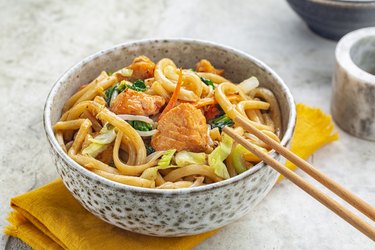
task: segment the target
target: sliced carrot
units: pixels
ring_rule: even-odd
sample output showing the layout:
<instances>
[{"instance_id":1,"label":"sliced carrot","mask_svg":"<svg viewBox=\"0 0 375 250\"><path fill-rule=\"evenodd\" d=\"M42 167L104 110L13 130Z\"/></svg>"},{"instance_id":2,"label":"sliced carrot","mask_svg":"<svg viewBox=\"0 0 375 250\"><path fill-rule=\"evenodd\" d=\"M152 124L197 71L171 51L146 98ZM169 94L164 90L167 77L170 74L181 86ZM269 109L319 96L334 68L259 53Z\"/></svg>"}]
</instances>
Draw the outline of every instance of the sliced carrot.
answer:
<instances>
[{"instance_id":1,"label":"sliced carrot","mask_svg":"<svg viewBox=\"0 0 375 250\"><path fill-rule=\"evenodd\" d=\"M182 68L180 68L178 81L176 85L176 87L167 105L164 109L160 116L159 115L159 120L160 120L162 116L172 109L175 105L177 101L178 95L179 94L182 83Z\"/></svg>"}]
</instances>

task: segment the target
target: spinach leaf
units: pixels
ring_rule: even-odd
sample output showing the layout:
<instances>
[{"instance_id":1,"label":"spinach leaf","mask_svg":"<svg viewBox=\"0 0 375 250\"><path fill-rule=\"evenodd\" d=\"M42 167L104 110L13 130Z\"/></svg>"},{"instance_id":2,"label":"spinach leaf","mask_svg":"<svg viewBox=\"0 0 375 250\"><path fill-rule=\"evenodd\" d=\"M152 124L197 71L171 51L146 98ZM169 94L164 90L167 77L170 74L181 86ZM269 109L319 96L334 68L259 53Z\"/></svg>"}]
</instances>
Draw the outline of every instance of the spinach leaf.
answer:
<instances>
[{"instance_id":1,"label":"spinach leaf","mask_svg":"<svg viewBox=\"0 0 375 250\"><path fill-rule=\"evenodd\" d=\"M213 89L215 89L215 86L211 80L201 77L199 78L208 86L212 86Z\"/></svg>"},{"instance_id":2,"label":"spinach leaf","mask_svg":"<svg viewBox=\"0 0 375 250\"><path fill-rule=\"evenodd\" d=\"M126 83L128 82L122 80L116 89L117 90L120 92L124 91L127 88L131 89L136 91L143 92L146 90L147 90L147 86L145 84L142 80L137 80L131 85Z\"/></svg>"},{"instance_id":3,"label":"spinach leaf","mask_svg":"<svg viewBox=\"0 0 375 250\"><path fill-rule=\"evenodd\" d=\"M146 147L147 155L148 155L155 152L155 151L154 147L153 149L151 145L146 145Z\"/></svg>"},{"instance_id":4,"label":"spinach leaf","mask_svg":"<svg viewBox=\"0 0 375 250\"><path fill-rule=\"evenodd\" d=\"M230 118L226 115L228 114L225 114L221 116L210 121L209 122L210 126L211 124L211 129L218 127L220 130L221 131L225 125L230 127L234 125L233 119L232 121Z\"/></svg>"},{"instance_id":5,"label":"spinach leaf","mask_svg":"<svg viewBox=\"0 0 375 250\"><path fill-rule=\"evenodd\" d=\"M132 85L128 85L128 88L138 91L142 92L146 90L147 88L144 82L145 81L140 80L135 81Z\"/></svg>"},{"instance_id":6,"label":"spinach leaf","mask_svg":"<svg viewBox=\"0 0 375 250\"><path fill-rule=\"evenodd\" d=\"M141 131L148 131L152 130L152 124L147 123L142 121L129 121L129 124L135 129Z\"/></svg>"},{"instance_id":7,"label":"spinach leaf","mask_svg":"<svg viewBox=\"0 0 375 250\"><path fill-rule=\"evenodd\" d=\"M110 104L111 98L114 92L115 90L116 92L117 84L114 84L113 86L107 89L104 93L104 98L109 108Z\"/></svg>"}]
</instances>

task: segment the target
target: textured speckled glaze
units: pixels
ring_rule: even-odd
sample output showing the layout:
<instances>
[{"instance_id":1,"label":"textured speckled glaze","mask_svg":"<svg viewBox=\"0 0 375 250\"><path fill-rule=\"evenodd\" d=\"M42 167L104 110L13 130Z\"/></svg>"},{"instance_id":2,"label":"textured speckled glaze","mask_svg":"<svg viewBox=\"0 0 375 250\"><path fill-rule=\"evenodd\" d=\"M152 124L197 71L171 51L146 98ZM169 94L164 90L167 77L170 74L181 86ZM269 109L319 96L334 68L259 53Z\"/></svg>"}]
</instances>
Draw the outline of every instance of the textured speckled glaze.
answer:
<instances>
[{"instance_id":1,"label":"textured speckled glaze","mask_svg":"<svg viewBox=\"0 0 375 250\"><path fill-rule=\"evenodd\" d=\"M331 108L333 117L337 124L346 131L353 135L361 138L375 141L375 48L375 28L365 28L350 33L343 37L339 42L336 48L336 70L333 79L332 97Z\"/></svg>"},{"instance_id":2,"label":"textured speckled glaze","mask_svg":"<svg viewBox=\"0 0 375 250\"><path fill-rule=\"evenodd\" d=\"M201 58L205 58L213 62L217 67L225 69L225 77L237 82L254 75L259 79L261 85L270 89L274 92L280 104L282 116L283 133L282 144L287 145L294 129L295 119L295 107L293 99L288 89L281 79L268 67L253 57L233 49L207 42L184 39L168 40L149 40L119 45L107 50L101 51L85 59L66 72L53 87L47 99L44 115L44 124L53 157L59 174L62 178L66 186L76 199L89 211L105 221L121 228L143 234L158 236L176 236L191 235L209 231L227 225L245 214L265 197L274 184L279 174L263 163L258 164L248 171L228 180L200 187L175 190L166 190L148 189L129 186L113 182L96 175L80 166L67 156L58 145L52 130L52 124L58 121L64 103L80 86L94 78L103 70L113 71L130 63L135 56L145 55L156 61L164 57L168 57L175 61L177 65L186 68L194 67L195 63ZM279 160L280 156L273 151L272 156Z\"/></svg>"}]
</instances>

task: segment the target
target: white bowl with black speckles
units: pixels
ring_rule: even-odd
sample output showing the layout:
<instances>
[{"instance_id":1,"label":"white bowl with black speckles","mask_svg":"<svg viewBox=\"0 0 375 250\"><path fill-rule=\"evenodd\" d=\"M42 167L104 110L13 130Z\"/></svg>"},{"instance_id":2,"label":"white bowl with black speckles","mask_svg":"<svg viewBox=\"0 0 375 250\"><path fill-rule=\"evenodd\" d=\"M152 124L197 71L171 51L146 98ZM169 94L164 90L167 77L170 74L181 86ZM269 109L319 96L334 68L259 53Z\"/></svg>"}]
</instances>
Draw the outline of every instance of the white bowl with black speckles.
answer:
<instances>
[{"instance_id":1,"label":"white bowl with black speckles","mask_svg":"<svg viewBox=\"0 0 375 250\"><path fill-rule=\"evenodd\" d=\"M204 186L177 190L166 190L139 188L113 182L96 175L77 164L61 149L55 138L52 127L60 118L63 105L68 98L82 85L96 77L102 70L113 71L131 63L133 58L140 55L145 55L156 61L165 57L171 58L179 67L192 68L198 60L204 58L210 60L216 67L225 69L225 76L236 83L251 76L256 76L261 84L274 92L281 108L283 132L282 145L288 145L294 129L296 115L294 102L291 94L284 82L276 73L263 63L251 56L237 50L209 42L186 39L169 39L167 40L147 40L122 44L87 57L67 71L54 85L46 101L44 113L44 126L51 147L51 151L57 170L65 185L77 200L89 211L101 219L111 224L130 231L143 234L157 236L182 236L203 233L226 225L240 218L263 199L270 190L278 177L278 173L262 162L245 172L235 177L216 183ZM272 156L280 161L279 155L273 151Z\"/></svg>"}]
</instances>

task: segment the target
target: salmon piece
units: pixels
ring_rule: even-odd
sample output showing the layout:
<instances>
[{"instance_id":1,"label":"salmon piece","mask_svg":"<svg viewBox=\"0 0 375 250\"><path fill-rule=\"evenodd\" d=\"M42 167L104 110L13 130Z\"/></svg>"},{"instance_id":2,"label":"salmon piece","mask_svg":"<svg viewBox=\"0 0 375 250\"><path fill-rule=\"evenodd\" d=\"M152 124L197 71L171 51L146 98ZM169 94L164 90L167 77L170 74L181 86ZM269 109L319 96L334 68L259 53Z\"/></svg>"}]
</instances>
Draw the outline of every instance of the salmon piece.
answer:
<instances>
[{"instance_id":1,"label":"salmon piece","mask_svg":"<svg viewBox=\"0 0 375 250\"><path fill-rule=\"evenodd\" d=\"M201 111L192 105L187 103L183 103L175 107L162 116L158 123L158 132L152 137L151 144L154 149L158 151L159 150L175 149L179 151L185 150L193 152L202 152L206 151L208 142L207 128L206 120Z\"/></svg>"},{"instance_id":2,"label":"salmon piece","mask_svg":"<svg viewBox=\"0 0 375 250\"><path fill-rule=\"evenodd\" d=\"M196 66L196 71L199 72L213 73L215 74L222 75L224 74L224 70L222 69L216 69L208 60L204 59L203 59L197 63Z\"/></svg>"},{"instance_id":3,"label":"salmon piece","mask_svg":"<svg viewBox=\"0 0 375 250\"><path fill-rule=\"evenodd\" d=\"M147 93L139 92L128 88L118 95L114 101L114 102L110 109L116 114L121 114L140 115L147 116L154 115L159 113L160 108L164 106L165 102L164 98L160 96L145 94Z\"/></svg>"},{"instance_id":4,"label":"salmon piece","mask_svg":"<svg viewBox=\"0 0 375 250\"><path fill-rule=\"evenodd\" d=\"M151 61L148 57L144 56L138 56L140 57L136 57L133 61L132 64L127 67L128 68L133 70L132 76L126 78L125 80L131 81L132 82L138 80L144 80L148 78L154 77L155 63Z\"/></svg>"}]
</instances>

